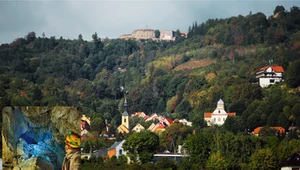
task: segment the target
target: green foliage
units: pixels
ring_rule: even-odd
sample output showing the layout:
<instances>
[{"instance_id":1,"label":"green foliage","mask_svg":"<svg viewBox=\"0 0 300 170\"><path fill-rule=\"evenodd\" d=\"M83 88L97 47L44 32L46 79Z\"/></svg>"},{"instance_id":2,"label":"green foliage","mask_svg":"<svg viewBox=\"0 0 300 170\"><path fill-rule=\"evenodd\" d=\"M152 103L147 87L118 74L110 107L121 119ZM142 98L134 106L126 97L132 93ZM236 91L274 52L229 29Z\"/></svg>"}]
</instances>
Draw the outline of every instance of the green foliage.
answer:
<instances>
[{"instance_id":1,"label":"green foliage","mask_svg":"<svg viewBox=\"0 0 300 170\"><path fill-rule=\"evenodd\" d=\"M220 154L222 153L218 152L215 152L217 153L212 153L209 157L207 161L206 168L209 169L215 169L224 170L228 169L229 163L227 162L225 157Z\"/></svg>"},{"instance_id":2,"label":"green foliage","mask_svg":"<svg viewBox=\"0 0 300 170\"><path fill-rule=\"evenodd\" d=\"M167 129L161 133L160 136L160 146L162 146L164 147L171 152L175 151L178 147L176 146L180 145L183 145L188 136L192 134L192 130L187 126L182 124L183 123L176 122L171 125L165 128Z\"/></svg>"},{"instance_id":3,"label":"green foliage","mask_svg":"<svg viewBox=\"0 0 300 170\"><path fill-rule=\"evenodd\" d=\"M160 31L159 30L155 30L155 38L159 38L160 36Z\"/></svg>"},{"instance_id":4,"label":"green foliage","mask_svg":"<svg viewBox=\"0 0 300 170\"><path fill-rule=\"evenodd\" d=\"M159 144L159 138L155 133L148 131L145 130L138 133L133 133L128 136L123 144L123 149L127 151L127 156L129 156L132 162L144 163L148 162L152 159L154 154L158 148Z\"/></svg>"},{"instance_id":5,"label":"green foliage","mask_svg":"<svg viewBox=\"0 0 300 170\"><path fill-rule=\"evenodd\" d=\"M190 152L190 155L192 162L198 162L203 167L205 167L205 163L208 158L211 151L210 145L212 141L212 137L211 134L205 133L202 133L194 135L188 137L188 138L186 141L186 146Z\"/></svg>"},{"instance_id":6,"label":"green foliage","mask_svg":"<svg viewBox=\"0 0 300 170\"><path fill-rule=\"evenodd\" d=\"M245 130L245 124L243 120L240 116L228 116L226 120L223 125L224 129L225 129L236 134L239 132L244 132Z\"/></svg>"},{"instance_id":7,"label":"green foliage","mask_svg":"<svg viewBox=\"0 0 300 170\"><path fill-rule=\"evenodd\" d=\"M251 160L250 167L252 169L259 169L266 170L273 169L277 168L277 159L275 155L274 154L271 149L267 148L266 149L262 149L257 151L251 156Z\"/></svg>"},{"instance_id":8,"label":"green foliage","mask_svg":"<svg viewBox=\"0 0 300 170\"><path fill-rule=\"evenodd\" d=\"M100 132L105 128L105 124L103 123L105 123L101 117L97 117L92 120L94 121L91 121L91 129L94 131Z\"/></svg>"},{"instance_id":9,"label":"green foliage","mask_svg":"<svg viewBox=\"0 0 300 170\"><path fill-rule=\"evenodd\" d=\"M289 67L286 73L286 75L287 85L292 88L298 87L300 84L300 80L299 76L300 72L300 60L299 60L292 62L292 63Z\"/></svg>"},{"instance_id":10,"label":"green foliage","mask_svg":"<svg viewBox=\"0 0 300 170\"><path fill-rule=\"evenodd\" d=\"M176 170L177 168L176 162L174 160L167 158L162 157L164 158L159 158L157 162L155 164L156 168L159 169L165 169Z\"/></svg>"},{"instance_id":11,"label":"green foliage","mask_svg":"<svg viewBox=\"0 0 300 170\"><path fill-rule=\"evenodd\" d=\"M277 134L277 132L276 134L277 130L273 128L268 127L264 127L260 130L258 135L261 137L273 136Z\"/></svg>"}]
</instances>

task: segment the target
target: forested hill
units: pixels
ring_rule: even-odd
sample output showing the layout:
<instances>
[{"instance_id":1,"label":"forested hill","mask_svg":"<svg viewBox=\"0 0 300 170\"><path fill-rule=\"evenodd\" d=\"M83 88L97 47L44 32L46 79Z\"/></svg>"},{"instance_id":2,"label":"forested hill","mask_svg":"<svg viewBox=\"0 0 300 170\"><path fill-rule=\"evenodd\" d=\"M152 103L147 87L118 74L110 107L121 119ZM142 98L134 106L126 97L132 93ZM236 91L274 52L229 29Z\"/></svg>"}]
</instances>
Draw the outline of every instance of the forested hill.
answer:
<instances>
[{"instance_id":1,"label":"forested hill","mask_svg":"<svg viewBox=\"0 0 300 170\"><path fill-rule=\"evenodd\" d=\"M281 6L277 6L272 16L266 16L262 13L250 14L246 16L239 16L223 19L212 19L200 24L193 22L186 39L179 36L178 29L175 42L146 40L99 39L96 33L92 35L93 41L89 42L83 40L80 34L76 40L67 40L62 37L39 37L33 32L28 33L24 38L18 38L10 44L1 44L0 49L0 88L1 107L8 105L65 105L79 106L83 108L83 113L99 120L107 119L113 129L120 124L121 109L125 94L128 101L130 113L143 110L146 114L157 113L173 118L184 118L193 121L195 127L202 125L204 111L214 111L217 101L221 98L225 103L226 111L236 112L241 119L236 119L243 122L234 128L235 132L246 128L252 129L261 125L289 127L293 122L300 126L300 100L298 87L300 83L300 11L299 7L292 7L288 11ZM273 65L282 65L285 71L285 82L266 88L261 88L257 83L255 72L260 68L271 63Z\"/></svg>"}]
</instances>

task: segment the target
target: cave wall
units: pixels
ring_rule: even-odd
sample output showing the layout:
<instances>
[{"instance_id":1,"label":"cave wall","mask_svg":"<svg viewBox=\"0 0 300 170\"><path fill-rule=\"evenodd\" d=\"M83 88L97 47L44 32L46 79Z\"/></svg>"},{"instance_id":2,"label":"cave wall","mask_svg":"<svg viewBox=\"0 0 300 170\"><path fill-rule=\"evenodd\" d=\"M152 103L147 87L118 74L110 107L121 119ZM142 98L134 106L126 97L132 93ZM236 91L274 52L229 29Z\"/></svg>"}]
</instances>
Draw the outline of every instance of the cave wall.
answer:
<instances>
[{"instance_id":1,"label":"cave wall","mask_svg":"<svg viewBox=\"0 0 300 170\"><path fill-rule=\"evenodd\" d=\"M11 169L15 168L28 169L37 169L43 167L47 167L47 169L60 169L65 152L64 149L64 136L70 131L80 134L80 130L81 112L75 107L61 107L63 106L47 107L23 106L21 107L5 107L2 112L3 124L3 130L2 137L3 145L2 149L3 155L3 169ZM37 166L32 166L33 163Z\"/></svg>"}]
</instances>

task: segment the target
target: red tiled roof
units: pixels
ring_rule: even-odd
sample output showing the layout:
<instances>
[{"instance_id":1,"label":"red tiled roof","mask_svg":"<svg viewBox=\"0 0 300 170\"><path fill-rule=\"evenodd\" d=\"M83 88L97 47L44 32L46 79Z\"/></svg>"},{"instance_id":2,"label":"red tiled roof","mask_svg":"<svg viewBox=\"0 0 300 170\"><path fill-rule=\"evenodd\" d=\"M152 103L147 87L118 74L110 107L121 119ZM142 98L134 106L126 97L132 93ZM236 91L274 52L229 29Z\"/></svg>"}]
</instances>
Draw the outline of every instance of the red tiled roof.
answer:
<instances>
[{"instance_id":1,"label":"red tiled roof","mask_svg":"<svg viewBox=\"0 0 300 170\"><path fill-rule=\"evenodd\" d=\"M205 118L211 118L212 114L211 112L206 112L205 114Z\"/></svg>"},{"instance_id":2,"label":"red tiled roof","mask_svg":"<svg viewBox=\"0 0 300 170\"><path fill-rule=\"evenodd\" d=\"M283 70L282 66L264 66L266 67L262 67L259 71L263 71L270 67L272 68L272 70L276 71L274 72L279 72L283 73L284 72L284 68Z\"/></svg>"},{"instance_id":3,"label":"red tiled roof","mask_svg":"<svg viewBox=\"0 0 300 170\"><path fill-rule=\"evenodd\" d=\"M142 112L137 112L137 115L139 116L144 113Z\"/></svg>"},{"instance_id":4,"label":"red tiled roof","mask_svg":"<svg viewBox=\"0 0 300 170\"><path fill-rule=\"evenodd\" d=\"M269 128L273 128L277 130L281 133L285 133L285 129L282 127L271 127ZM263 127L258 127L254 129L254 134L258 134Z\"/></svg>"},{"instance_id":5,"label":"red tiled roof","mask_svg":"<svg viewBox=\"0 0 300 170\"><path fill-rule=\"evenodd\" d=\"M228 116L235 116L237 114L234 112L230 112L229 111Z\"/></svg>"},{"instance_id":6,"label":"red tiled roof","mask_svg":"<svg viewBox=\"0 0 300 170\"><path fill-rule=\"evenodd\" d=\"M166 119L169 123L170 124L174 123L173 122L170 118L166 118Z\"/></svg>"},{"instance_id":7,"label":"red tiled roof","mask_svg":"<svg viewBox=\"0 0 300 170\"><path fill-rule=\"evenodd\" d=\"M156 131L165 129L165 127L161 125L156 126L153 130L153 132L157 132Z\"/></svg>"}]
</instances>

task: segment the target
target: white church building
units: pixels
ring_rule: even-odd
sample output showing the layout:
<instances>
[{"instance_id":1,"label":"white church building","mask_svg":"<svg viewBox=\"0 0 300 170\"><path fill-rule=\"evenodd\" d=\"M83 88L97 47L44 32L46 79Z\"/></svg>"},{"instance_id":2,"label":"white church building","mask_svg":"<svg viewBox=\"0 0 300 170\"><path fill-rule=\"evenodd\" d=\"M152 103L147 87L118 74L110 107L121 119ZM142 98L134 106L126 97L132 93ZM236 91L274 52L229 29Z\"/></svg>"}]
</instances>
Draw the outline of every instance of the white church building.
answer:
<instances>
[{"instance_id":1,"label":"white church building","mask_svg":"<svg viewBox=\"0 0 300 170\"><path fill-rule=\"evenodd\" d=\"M217 103L217 108L211 113L212 112L208 112L204 113L204 118L207 123L208 126L217 125L221 126L222 125L223 125L225 121L228 116L234 116L237 114L234 112L227 113L224 108L224 103L222 99L220 99Z\"/></svg>"}]
</instances>

